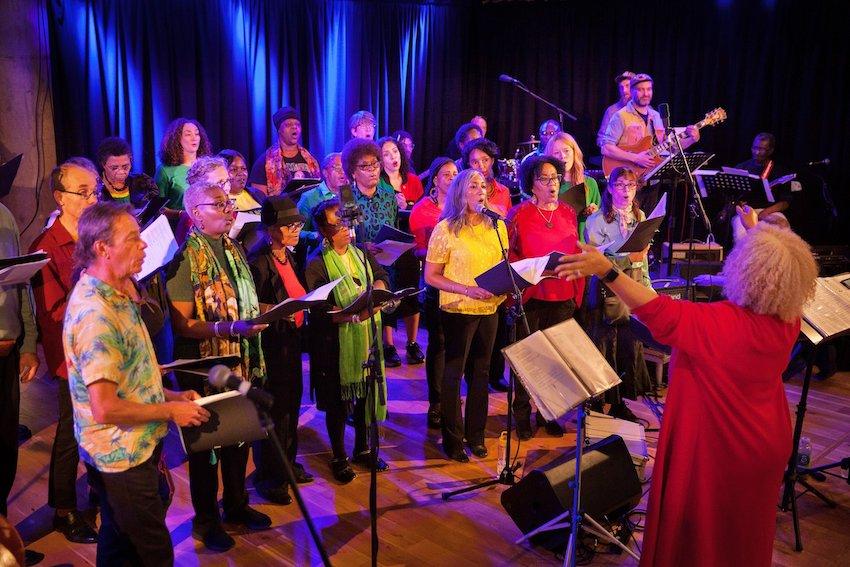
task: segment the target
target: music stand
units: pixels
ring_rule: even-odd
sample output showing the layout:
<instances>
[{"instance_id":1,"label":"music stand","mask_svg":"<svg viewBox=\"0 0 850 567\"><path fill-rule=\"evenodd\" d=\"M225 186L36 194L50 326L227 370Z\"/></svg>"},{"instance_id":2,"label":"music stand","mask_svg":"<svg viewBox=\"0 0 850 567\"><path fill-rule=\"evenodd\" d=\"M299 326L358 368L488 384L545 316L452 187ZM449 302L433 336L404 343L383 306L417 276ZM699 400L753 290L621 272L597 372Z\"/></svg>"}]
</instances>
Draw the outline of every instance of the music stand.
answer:
<instances>
[{"instance_id":1,"label":"music stand","mask_svg":"<svg viewBox=\"0 0 850 567\"><path fill-rule=\"evenodd\" d=\"M5 197L10 193L15 178L18 172L22 159L23 154L19 154L1 165L0 166L0 199Z\"/></svg>"},{"instance_id":2,"label":"music stand","mask_svg":"<svg viewBox=\"0 0 850 567\"><path fill-rule=\"evenodd\" d=\"M653 180L672 177L681 177L686 170L685 164L681 154L675 153L666 157L657 165L645 173L642 177L646 183ZM685 153L687 160L687 165L694 173L714 157L714 154L710 154L705 152L693 152L691 153Z\"/></svg>"},{"instance_id":3,"label":"music stand","mask_svg":"<svg viewBox=\"0 0 850 567\"><path fill-rule=\"evenodd\" d=\"M694 173L701 196L705 198L716 196L737 200L745 196L764 194L768 201L775 202L767 180L753 174L712 170L701 170Z\"/></svg>"}]
</instances>

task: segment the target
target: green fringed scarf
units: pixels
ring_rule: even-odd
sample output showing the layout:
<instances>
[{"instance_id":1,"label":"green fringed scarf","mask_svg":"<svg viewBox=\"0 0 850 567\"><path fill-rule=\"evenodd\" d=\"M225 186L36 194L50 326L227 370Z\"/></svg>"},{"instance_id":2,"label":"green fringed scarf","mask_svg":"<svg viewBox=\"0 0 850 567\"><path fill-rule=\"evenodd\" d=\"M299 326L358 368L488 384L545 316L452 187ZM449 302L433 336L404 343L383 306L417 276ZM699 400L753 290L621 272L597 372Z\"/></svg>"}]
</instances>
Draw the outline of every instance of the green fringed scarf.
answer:
<instances>
[{"instance_id":1,"label":"green fringed scarf","mask_svg":"<svg viewBox=\"0 0 850 567\"><path fill-rule=\"evenodd\" d=\"M231 321L251 319L259 315L258 301L252 277L244 254L226 235L223 239L225 256L235 281L231 282L226 270L220 265L210 244L198 229L192 228L184 247L191 265L191 278L197 318L204 321ZM252 337L215 337L199 341L201 357L237 354L243 358L238 372L245 380L262 384L265 380L266 372L259 334Z\"/></svg>"},{"instance_id":2,"label":"green fringed scarf","mask_svg":"<svg viewBox=\"0 0 850 567\"><path fill-rule=\"evenodd\" d=\"M353 400L366 397L367 391L366 372L362 365L365 361L372 341L371 323L368 319L357 323L343 323L338 325L338 332L340 349L339 360L339 371L341 387L342 400ZM352 303L361 293L361 288L351 278L355 277L362 282L366 282L367 270L370 280L374 278L370 268L360 258L350 245L344 256L339 256L325 240L322 252L322 257L330 279L344 278L333 290L337 305L344 308ZM381 404L376 391L371 402L375 410L374 414L378 421L384 421L386 417L386 404ZM382 341L378 341L380 371L383 378L385 374ZM376 328L380 331L382 327L380 311L374 316ZM355 269L356 274L350 274L346 258ZM367 423L372 412L367 408Z\"/></svg>"}]
</instances>

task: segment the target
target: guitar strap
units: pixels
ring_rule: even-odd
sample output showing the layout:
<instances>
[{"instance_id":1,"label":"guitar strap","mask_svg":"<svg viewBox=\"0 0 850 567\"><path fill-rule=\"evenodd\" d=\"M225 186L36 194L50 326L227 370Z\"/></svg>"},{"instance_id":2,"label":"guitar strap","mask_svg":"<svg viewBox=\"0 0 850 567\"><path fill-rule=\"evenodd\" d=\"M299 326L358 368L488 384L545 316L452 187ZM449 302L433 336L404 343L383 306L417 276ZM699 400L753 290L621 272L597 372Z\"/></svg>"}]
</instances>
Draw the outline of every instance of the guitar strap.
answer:
<instances>
[{"instance_id":1,"label":"guitar strap","mask_svg":"<svg viewBox=\"0 0 850 567\"><path fill-rule=\"evenodd\" d=\"M649 118L648 126L651 133L652 139L652 145L655 146L659 144L659 140L657 138L656 131L655 131L653 118Z\"/></svg>"}]
</instances>

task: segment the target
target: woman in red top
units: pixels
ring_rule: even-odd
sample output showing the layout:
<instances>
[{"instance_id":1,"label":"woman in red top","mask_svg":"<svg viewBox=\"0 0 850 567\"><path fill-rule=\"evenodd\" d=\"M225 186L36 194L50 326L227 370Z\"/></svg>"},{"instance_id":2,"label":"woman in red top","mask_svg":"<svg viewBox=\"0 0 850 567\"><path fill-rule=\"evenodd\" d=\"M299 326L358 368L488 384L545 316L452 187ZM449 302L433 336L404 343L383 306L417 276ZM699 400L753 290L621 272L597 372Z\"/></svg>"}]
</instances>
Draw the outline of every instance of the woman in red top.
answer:
<instances>
[{"instance_id":1,"label":"woman in red top","mask_svg":"<svg viewBox=\"0 0 850 567\"><path fill-rule=\"evenodd\" d=\"M462 149L462 159L464 168L470 168L480 172L485 178L487 185L487 201L492 209L505 216L512 206L510 190L495 179L496 171L496 161L499 157L499 147L494 143L484 137L469 141Z\"/></svg>"},{"instance_id":2,"label":"woman in red top","mask_svg":"<svg viewBox=\"0 0 850 567\"><path fill-rule=\"evenodd\" d=\"M567 278L595 275L603 279L652 333L655 339L671 346L670 383L652 481L641 561L642 566L705 566L728 565L767 566L771 564L779 488L792 447L792 426L781 375L799 331L802 307L812 294L818 269L807 244L794 233L761 222L737 243L726 261L724 292L728 301L705 304L677 301L618 273L611 260L590 246L581 246L585 253L565 256L557 271Z\"/></svg>"},{"instance_id":3,"label":"woman in red top","mask_svg":"<svg viewBox=\"0 0 850 567\"><path fill-rule=\"evenodd\" d=\"M422 196L424 191L420 179L411 171L408 155L399 145L398 141L391 137L384 137L378 140L378 146L380 150L382 172L380 177L394 188L400 210L405 210L413 206Z\"/></svg>"},{"instance_id":4,"label":"woman in red top","mask_svg":"<svg viewBox=\"0 0 850 567\"><path fill-rule=\"evenodd\" d=\"M578 251L577 243L579 239L576 214L572 208L558 199L560 184L563 178L563 163L551 156L533 155L523 162L519 172L523 191L532 193L532 198L511 209L508 215L508 226L510 245L509 253L511 261L547 255L552 252L574 253ZM527 288L523 294L523 301L530 332L541 330L570 319L580 303L584 288L584 280L567 281L556 279L545 279L537 285ZM519 381L515 381L515 396L513 402L518 437L524 441L533 436L530 420L530 407L529 394ZM564 434L558 422L546 423L547 432L555 435ZM525 338L525 329L519 321L517 327L518 338ZM537 421L541 424L545 422L538 412Z\"/></svg>"},{"instance_id":5,"label":"woman in red top","mask_svg":"<svg viewBox=\"0 0 850 567\"><path fill-rule=\"evenodd\" d=\"M426 181L429 191L428 197L421 199L412 209L409 221L410 229L415 238L416 246L414 250L416 257L423 262L427 255L427 249L431 234L440 217L449 187L458 173L457 167L451 159L446 157L436 157L428 170L430 174ZM441 321L441 311L439 307L439 289L426 285L424 301L424 316L428 332L428 341L425 358L429 405L427 417L428 428L441 429L440 384L444 370L445 343Z\"/></svg>"}]
</instances>

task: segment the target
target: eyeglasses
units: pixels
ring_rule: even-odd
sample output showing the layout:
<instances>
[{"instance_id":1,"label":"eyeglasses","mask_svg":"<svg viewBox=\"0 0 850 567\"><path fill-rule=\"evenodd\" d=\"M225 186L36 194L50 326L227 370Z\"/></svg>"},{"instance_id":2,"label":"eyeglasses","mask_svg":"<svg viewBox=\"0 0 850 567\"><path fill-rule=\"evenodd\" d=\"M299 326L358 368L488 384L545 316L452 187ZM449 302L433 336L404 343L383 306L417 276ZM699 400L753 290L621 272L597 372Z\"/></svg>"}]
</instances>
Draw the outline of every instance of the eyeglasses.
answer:
<instances>
[{"instance_id":1,"label":"eyeglasses","mask_svg":"<svg viewBox=\"0 0 850 567\"><path fill-rule=\"evenodd\" d=\"M547 130L539 132L541 136L548 136L550 137L554 135L560 131L557 130Z\"/></svg>"},{"instance_id":2,"label":"eyeglasses","mask_svg":"<svg viewBox=\"0 0 850 567\"><path fill-rule=\"evenodd\" d=\"M305 223L303 222L298 221L296 222L290 223L283 226L289 230L294 231L299 231L303 228Z\"/></svg>"},{"instance_id":3,"label":"eyeglasses","mask_svg":"<svg viewBox=\"0 0 850 567\"><path fill-rule=\"evenodd\" d=\"M380 168L380 163L377 161L370 163L357 164L357 168L361 171L365 172L370 171L374 171Z\"/></svg>"},{"instance_id":4,"label":"eyeglasses","mask_svg":"<svg viewBox=\"0 0 850 567\"><path fill-rule=\"evenodd\" d=\"M551 177L541 176L536 178L536 181L544 185L558 185L562 182L563 176L559 174Z\"/></svg>"},{"instance_id":5,"label":"eyeglasses","mask_svg":"<svg viewBox=\"0 0 850 567\"><path fill-rule=\"evenodd\" d=\"M336 234L340 232L348 230L348 227L341 223L334 224L327 224L326 227L327 231L331 234Z\"/></svg>"},{"instance_id":6,"label":"eyeglasses","mask_svg":"<svg viewBox=\"0 0 850 567\"><path fill-rule=\"evenodd\" d=\"M226 186L230 185L230 179L229 177L225 179L215 182L213 182L213 184L218 186L226 192L227 192L225 188Z\"/></svg>"},{"instance_id":7,"label":"eyeglasses","mask_svg":"<svg viewBox=\"0 0 850 567\"><path fill-rule=\"evenodd\" d=\"M637 186L637 184L632 182L633 183L621 183L619 182L614 184L614 187L618 189L635 189Z\"/></svg>"},{"instance_id":8,"label":"eyeglasses","mask_svg":"<svg viewBox=\"0 0 850 567\"><path fill-rule=\"evenodd\" d=\"M75 192L77 191L70 191L59 189L58 191L62 193L70 194L75 195L80 197L84 200L89 200L93 197L97 197L97 190L87 192L85 191Z\"/></svg>"},{"instance_id":9,"label":"eyeglasses","mask_svg":"<svg viewBox=\"0 0 850 567\"><path fill-rule=\"evenodd\" d=\"M205 203L198 203L198 206L205 205L214 207L220 212L225 212L234 208L235 204L229 200L224 201L220 201Z\"/></svg>"}]
</instances>

